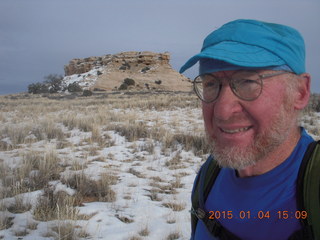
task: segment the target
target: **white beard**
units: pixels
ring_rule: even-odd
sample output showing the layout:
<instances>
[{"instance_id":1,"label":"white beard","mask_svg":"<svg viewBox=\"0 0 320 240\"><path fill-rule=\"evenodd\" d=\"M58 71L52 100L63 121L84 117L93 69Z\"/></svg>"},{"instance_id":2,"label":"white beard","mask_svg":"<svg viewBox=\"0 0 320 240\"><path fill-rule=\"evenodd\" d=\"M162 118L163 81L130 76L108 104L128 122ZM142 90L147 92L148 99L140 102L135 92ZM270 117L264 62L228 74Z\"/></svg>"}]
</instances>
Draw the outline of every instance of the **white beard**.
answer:
<instances>
[{"instance_id":1,"label":"white beard","mask_svg":"<svg viewBox=\"0 0 320 240\"><path fill-rule=\"evenodd\" d=\"M262 159L266 157L269 153L273 151L287 139L289 134L292 127L292 116L287 112L286 107L283 106L278 115L273 121L270 128L261 133L257 135L252 143L246 147L240 147L236 146L232 147L228 146L224 146L213 139L209 139L209 142L212 147L212 153L214 158L218 163L221 167L226 167L238 170L243 169L249 166L253 166Z\"/></svg>"}]
</instances>

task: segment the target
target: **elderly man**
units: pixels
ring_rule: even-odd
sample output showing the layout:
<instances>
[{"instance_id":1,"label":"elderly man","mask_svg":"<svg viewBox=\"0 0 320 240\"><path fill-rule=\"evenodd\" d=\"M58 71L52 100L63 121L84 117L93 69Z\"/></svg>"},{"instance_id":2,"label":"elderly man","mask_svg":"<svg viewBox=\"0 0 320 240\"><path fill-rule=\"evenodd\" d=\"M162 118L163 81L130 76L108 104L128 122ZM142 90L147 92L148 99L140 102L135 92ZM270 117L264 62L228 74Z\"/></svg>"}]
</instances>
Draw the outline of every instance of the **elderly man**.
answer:
<instances>
[{"instance_id":1,"label":"elderly man","mask_svg":"<svg viewBox=\"0 0 320 240\"><path fill-rule=\"evenodd\" d=\"M207 171L209 161L216 161L221 168L207 194L207 199L199 197L200 209L193 209L192 213L198 218L192 232L192 239L250 239L254 240L306 239L306 230L302 230L300 218L307 218L307 212L298 210L297 201L296 184L300 165L308 146L314 140L298 124L299 113L308 103L310 92L310 75L305 72L305 55L304 42L300 34L294 29L287 26L253 20L235 20L224 25L207 36L200 53L191 58L181 69L181 73L199 61L199 76L194 79L194 90L201 100L206 133L213 152L200 171ZM201 182L199 175L196 183Z\"/></svg>"}]
</instances>

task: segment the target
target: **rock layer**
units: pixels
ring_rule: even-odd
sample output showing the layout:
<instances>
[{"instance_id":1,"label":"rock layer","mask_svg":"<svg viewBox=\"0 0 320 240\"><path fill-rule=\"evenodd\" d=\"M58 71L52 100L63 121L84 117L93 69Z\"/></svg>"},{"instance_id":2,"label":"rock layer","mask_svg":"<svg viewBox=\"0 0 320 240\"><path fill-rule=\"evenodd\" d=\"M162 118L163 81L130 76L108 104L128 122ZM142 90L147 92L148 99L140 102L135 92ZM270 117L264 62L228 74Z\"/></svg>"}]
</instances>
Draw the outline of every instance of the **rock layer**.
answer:
<instances>
[{"instance_id":1,"label":"rock layer","mask_svg":"<svg viewBox=\"0 0 320 240\"><path fill-rule=\"evenodd\" d=\"M99 69L97 76L94 83L90 85L90 89L110 90L127 89L141 90L146 89L150 89L180 91L191 91L191 83L188 79L173 69L170 64L170 55L168 52L162 53L144 52L125 52L112 55L110 54L99 57L92 57L81 59L73 59L64 68L66 76L77 74L82 74L90 71L94 69ZM124 80L127 79L133 79L133 84L125 87Z\"/></svg>"}]
</instances>

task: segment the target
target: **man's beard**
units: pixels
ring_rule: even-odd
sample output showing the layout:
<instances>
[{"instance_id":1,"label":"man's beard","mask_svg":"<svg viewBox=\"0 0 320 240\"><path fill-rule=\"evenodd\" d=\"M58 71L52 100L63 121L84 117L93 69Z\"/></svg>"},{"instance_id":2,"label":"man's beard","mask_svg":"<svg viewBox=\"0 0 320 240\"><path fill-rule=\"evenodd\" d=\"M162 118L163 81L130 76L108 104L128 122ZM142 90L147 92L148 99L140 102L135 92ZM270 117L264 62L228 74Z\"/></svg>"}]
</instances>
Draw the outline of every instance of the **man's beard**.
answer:
<instances>
[{"instance_id":1,"label":"man's beard","mask_svg":"<svg viewBox=\"0 0 320 240\"><path fill-rule=\"evenodd\" d=\"M212 147L212 153L214 158L220 166L225 167L231 168L239 170L254 165L273 151L286 140L290 132L290 128L293 126L289 123L293 116L289 116L289 114L287 110L287 106L282 106L282 108L275 119L272 121L271 128L267 129L263 132L258 134L249 145L245 147L235 146L225 146L217 142L213 139L209 139L209 142Z\"/></svg>"}]
</instances>

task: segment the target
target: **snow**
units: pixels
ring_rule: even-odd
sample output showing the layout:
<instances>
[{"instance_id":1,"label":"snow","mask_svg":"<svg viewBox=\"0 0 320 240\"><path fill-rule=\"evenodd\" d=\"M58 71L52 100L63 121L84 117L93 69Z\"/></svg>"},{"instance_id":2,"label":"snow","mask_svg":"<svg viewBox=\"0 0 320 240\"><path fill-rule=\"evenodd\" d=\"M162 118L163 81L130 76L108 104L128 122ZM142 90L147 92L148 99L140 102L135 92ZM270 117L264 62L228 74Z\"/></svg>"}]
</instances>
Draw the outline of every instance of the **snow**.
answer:
<instances>
[{"instance_id":1,"label":"snow","mask_svg":"<svg viewBox=\"0 0 320 240\"><path fill-rule=\"evenodd\" d=\"M98 179L103 172L114 173L118 178L118 183L110 187L116 194L117 200L113 202L89 202L77 207L80 214L94 215L88 220L76 220L75 225L81 226L90 235L90 239L129 239L138 235L142 239L165 239L171 233L179 232L179 239L189 239L190 231L190 219L189 215L190 203L190 194L195 174L201 163L201 158L197 157L191 152L187 152L182 149L167 153L162 152L160 143L151 139L139 139L129 143L126 138L113 131L104 131L103 134L108 134L113 142L113 146L107 146L98 151L97 155L91 156L85 154L86 143L81 146L81 142L91 136L91 132L84 132L77 129L68 130L67 128L59 126L69 133L67 140L73 146L55 150L66 166L76 161L80 164L87 164L83 172L92 179ZM17 239L19 232L27 231L26 235L20 237L23 239L54 239L48 233L54 225L62 223L56 220L45 222L35 220L31 210L23 213L11 213L7 211L0 213L14 217L12 228L0 230L0 235L5 239ZM184 119L186 115L198 116L200 109L192 109L188 108L158 112L154 110L146 111L135 110L136 115L143 114L143 118L136 121L147 122L147 126L153 127L156 122L161 123L163 127L177 126L173 131L184 131L188 132L198 124L202 127L202 122L197 118L191 123ZM36 142L27 145L22 145L17 149L10 151L0 151L0 157L4 163L13 168L19 168L22 159L21 154L22 150L27 151L49 151L56 148L56 139ZM183 173L180 178L182 187L176 189L177 193L159 193L160 201L152 201L150 197L152 178L157 177L162 179L161 185L167 185L176 180L179 173ZM168 169L164 163L174 156L178 151L185 166L180 169ZM63 191L70 195L75 194L75 190L58 181L51 181L50 185L54 187L55 192ZM37 203L36 199L44 192L40 190L20 195L25 199L29 199L33 210ZM181 211L175 211L162 205L169 202L182 204L185 208ZM14 203L14 197L0 200L3 205L7 206ZM154 150L150 154L146 149L146 144L154 144ZM71 171L69 165L60 176L67 176ZM37 223L37 229L31 229L27 227L28 223ZM140 236L139 232L147 228L149 236ZM118 218L126 218L133 221L127 224ZM94 161L98 157L102 157L105 161ZM2 141L10 142L8 138L3 138ZM125 115L131 110L124 110ZM184 125L177 124L180 120ZM114 108L115 112L120 111Z\"/></svg>"},{"instance_id":2,"label":"snow","mask_svg":"<svg viewBox=\"0 0 320 240\"><path fill-rule=\"evenodd\" d=\"M83 89L87 89L94 85L98 77L98 72L102 72L101 73L105 71L105 68L103 67L97 67L85 73L79 74L74 74L69 76L65 76L63 80L63 81L66 87L67 86L75 82L77 82Z\"/></svg>"},{"instance_id":3,"label":"snow","mask_svg":"<svg viewBox=\"0 0 320 240\"><path fill-rule=\"evenodd\" d=\"M143 138L130 142L116 132L109 130L101 130L103 134L110 136L111 146L105 146L98 150L96 154L90 155L87 150L88 144L82 142L91 137L91 132L85 132L75 129L69 130L61 124L61 129L70 135L66 140L71 146L55 150L62 162L66 167L61 176L70 176L72 164L77 163L85 168L77 171L83 173L91 179L99 179L104 172L116 175L119 181L110 187L116 194L116 202L87 202L77 207L78 213L93 216L86 220L77 220L71 221L77 226L76 231L85 230L89 235L88 239L104 239L121 240L136 237L143 239L164 240L171 233L179 233L179 239L190 239L190 195L194 179L199 168L206 156L197 156L191 151L185 151L182 145L176 148L163 150L160 142L153 139ZM54 239L54 234L48 235L54 225L65 224L70 220L55 220L44 222L35 220L32 211L36 205L38 196L44 194L42 190L20 194L16 196L0 200L0 210L14 203L18 197L31 204L31 210L21 213L12 213L5 209L0 212L0 219L6 217L13 217L13 226L6 229L0 229L0 239L18 239L31 240ZM113 109L109 111L119 114L139 116L136 120L145 123L150 129L159 125L173 133L196 134L203 133L203 123L201 117L201 110L197 108L185 107L158 111L153 109L149 110L133 109ZM0 163L8 166L13 169L21 166L23 151L42 151L46 152L56 148L57 140L44 140L20 145L18 149L0 151ZM49 182L56 192L63 191L70 195L74 195L77 191L58 180ZM176 182L181 183L174 188L176 192L157 191L158 200L151 200L151 193L154 188L160 188ZM177 154L181 159L181 166L174 168L170 168L165 164ZM185 208L180 211L174 211L170 208L164 206L165 202L179 204ZM80 80L84 75L66 77L69 83ZM320 125L320 113L314 113L315 123ZM10 139L6 136L0 136L0 141L11 143ZM3 119L14 118L14 112L9 112ZM146 237L138 233L145 229L149 231ZM153 151L148 152L148 145L153 145ZM27 231L23 236L17 236L17 233ZM29 227L34 223L38 226L34 229ZM310 121L309 116L304 118ZM92 71L91 76L96 74Z\"/></svg>"}]
</instances>

